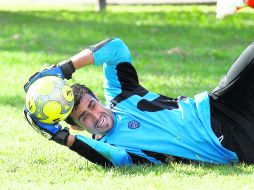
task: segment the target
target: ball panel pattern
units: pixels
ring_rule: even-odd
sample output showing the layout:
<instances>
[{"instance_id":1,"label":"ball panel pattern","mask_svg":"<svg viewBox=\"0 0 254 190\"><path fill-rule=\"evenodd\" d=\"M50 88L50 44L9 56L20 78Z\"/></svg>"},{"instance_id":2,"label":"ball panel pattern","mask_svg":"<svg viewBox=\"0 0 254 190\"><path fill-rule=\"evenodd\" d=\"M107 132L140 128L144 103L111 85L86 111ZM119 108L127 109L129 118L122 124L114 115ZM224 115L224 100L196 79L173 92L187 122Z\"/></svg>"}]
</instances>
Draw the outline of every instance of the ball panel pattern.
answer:
<instances>
[{"instance_id":1,"label":"ball panel pattern","mask_svg":"<svg viewBox=\"0 0 254 190\"><path fill-rule=\"evenodd\" d=\"M26 99L26 106L30 113L34 114L36 110L36 104L34 100L35 99L31 99L33 98L27 96Z\"/></svg>"},{"instance_id":2,"label":"ball panel pattern","mask_svg":"<svg viewBox=\"0 0 254 190\"><path fill-rule=\"evenodd\" d=\"M28 90L26 97L26 106L31 113L33 113L38 120L45 123L55 123L64 120L71 112L74 105L74 98L73 93L70 86L68 86L66 82L60 78L53 76L48 76L41 78L36 81L32 84Z\"/></svg>"}]
</instances>

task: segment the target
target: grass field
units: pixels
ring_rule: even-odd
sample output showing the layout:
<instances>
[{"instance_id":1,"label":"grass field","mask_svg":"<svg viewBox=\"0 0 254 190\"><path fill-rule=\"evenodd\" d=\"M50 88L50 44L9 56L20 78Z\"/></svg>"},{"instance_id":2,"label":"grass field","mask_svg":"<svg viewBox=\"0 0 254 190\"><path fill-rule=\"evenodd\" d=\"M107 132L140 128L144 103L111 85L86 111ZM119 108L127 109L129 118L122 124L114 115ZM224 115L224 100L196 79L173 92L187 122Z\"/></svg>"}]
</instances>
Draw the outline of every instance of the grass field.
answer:
<instances>
[{"instance_id":1,"label":"grass field","mask_svg":"<svg viewBox=\"0 0 254 190\"><path fill-rule=\"evenodd\" d=\"M30 75L37 71L67 58L88 46L108 37L117 36L124 40L130 48L141 82L147 89L173 97L180 95L192 96L197 93L205 90L210 91L216 86L220 79L244 48L254 40L254 12L250 10L243 11L239 14L221 21L215 19L215 7L197 6L144 6L109 6L107 12L101 13L94 12L94 7L42 8L36 8L28 7L9 10L4 7L0 8L0 109L0 189L108 189L112 190L125 189L229 189L254 189L254 167L241 164L225 166L172 164L161 166L141 166L107 169L92 164L66 148L46 140L32 129L24 120L22 114L22 108L24 104L24 97L23 86ZM102 68L91 66L76 72L70 84L76 82L85 83L95 91L99 98L103 99L102 80L103 82Z\"/></svg>"}]
</instances>

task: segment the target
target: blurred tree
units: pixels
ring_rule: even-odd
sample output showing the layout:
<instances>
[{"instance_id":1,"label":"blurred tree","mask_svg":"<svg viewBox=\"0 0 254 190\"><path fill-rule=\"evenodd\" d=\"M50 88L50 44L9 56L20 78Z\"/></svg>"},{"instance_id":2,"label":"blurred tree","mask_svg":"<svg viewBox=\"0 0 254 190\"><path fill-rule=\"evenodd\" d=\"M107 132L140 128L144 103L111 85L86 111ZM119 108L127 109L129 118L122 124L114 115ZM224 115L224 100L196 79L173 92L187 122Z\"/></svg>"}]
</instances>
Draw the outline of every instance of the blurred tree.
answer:
<instances>
[{"instance_id":1,"label":"blurred tree","mask_svg":"<svg viewBox=\"0 0 254 190\"><path fill-rule=\"evenodd\" d=\"M98 10L101 11L105 10L106 6L106 0L98 0Z\"/></svg>"}]
</instances>

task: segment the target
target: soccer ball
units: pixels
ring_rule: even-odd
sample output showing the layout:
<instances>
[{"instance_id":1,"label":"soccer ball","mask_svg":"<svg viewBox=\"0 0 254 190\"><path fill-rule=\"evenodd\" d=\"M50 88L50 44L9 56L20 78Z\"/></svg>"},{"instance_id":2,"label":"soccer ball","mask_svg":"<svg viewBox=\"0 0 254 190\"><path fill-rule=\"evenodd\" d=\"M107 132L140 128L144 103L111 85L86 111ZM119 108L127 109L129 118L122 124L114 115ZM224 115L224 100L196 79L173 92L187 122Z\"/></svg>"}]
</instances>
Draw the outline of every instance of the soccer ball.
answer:
<instances>
[{"instance_id":1,"label":"soccer ball","mask_svg":"<svg viewBox=\"0 0 254 190\"><path fill-rule=\"evenodd\" d=\"M29 88L26 95L26 106L30 113L31 113L41 122L51 124L56 123L65 119L71 112L74 105L74 98L73 93L71 88L65 81L58 77L54 76L45 76L35 81Z\"/></svg>"}]
</instances>

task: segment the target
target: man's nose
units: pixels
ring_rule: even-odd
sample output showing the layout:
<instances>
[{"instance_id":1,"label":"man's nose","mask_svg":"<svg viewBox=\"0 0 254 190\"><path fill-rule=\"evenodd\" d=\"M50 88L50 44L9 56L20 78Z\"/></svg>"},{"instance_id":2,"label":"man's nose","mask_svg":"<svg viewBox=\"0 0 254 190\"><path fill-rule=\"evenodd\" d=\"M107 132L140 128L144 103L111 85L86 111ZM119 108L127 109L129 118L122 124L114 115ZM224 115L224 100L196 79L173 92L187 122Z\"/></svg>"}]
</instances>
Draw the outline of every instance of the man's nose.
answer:
<instances>
[{"instance_id":1,"label":"man's nose","mask_svg":"<svg viewBox=\"0 0 254 190\"><path fill-rule=\"evenodd\" d=\"M98 121L100 118L99 112L96 110L90 110L90 113L92 117L95 121Z\"/></svg>"}]
</instances>

